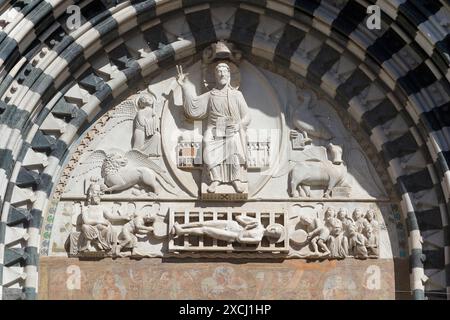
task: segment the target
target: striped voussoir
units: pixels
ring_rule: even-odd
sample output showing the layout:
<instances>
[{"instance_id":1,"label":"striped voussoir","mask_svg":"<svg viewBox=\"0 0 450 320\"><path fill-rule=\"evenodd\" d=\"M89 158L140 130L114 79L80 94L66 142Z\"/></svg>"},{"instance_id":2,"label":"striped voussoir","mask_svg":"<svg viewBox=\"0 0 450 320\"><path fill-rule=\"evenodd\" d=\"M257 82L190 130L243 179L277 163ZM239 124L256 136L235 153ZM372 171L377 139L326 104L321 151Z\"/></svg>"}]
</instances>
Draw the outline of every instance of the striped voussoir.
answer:
<instances>
[{"instance_id":1,"label":"striped voussoir","mask_svg":"<svg viewBox=\"0 0 450 320\"><path fill-rule=\"evenodd\" d=\"M45 0L0 2L0 114L0 198L1 202L0 237L0 299L35 299L37 295L39 253L45 254L49 243L40 239L42 213L47 205L71 148L87 128L116 101L120 101L124 95L141 86L152 76L186 58L194 55L213 42L223 39L236 43L247 58L258 58L290 71L317 87L355 120L370 138L370 142L384 160L391 180L400 198L403 216L407 223L411 287L414 298L448 298L450 291L450 238L448 222L450 207L450 145L449 140L450 68L449 5L444 1L375 1L382 9L382 30L369 30L366 26L367 12L363 1L275 0L212 1L194 0L172 1L78 1ZM65 23L71 15L65 11L69 5L80 3L82 26L70 31Z\"/></svg>"}]
</instances>

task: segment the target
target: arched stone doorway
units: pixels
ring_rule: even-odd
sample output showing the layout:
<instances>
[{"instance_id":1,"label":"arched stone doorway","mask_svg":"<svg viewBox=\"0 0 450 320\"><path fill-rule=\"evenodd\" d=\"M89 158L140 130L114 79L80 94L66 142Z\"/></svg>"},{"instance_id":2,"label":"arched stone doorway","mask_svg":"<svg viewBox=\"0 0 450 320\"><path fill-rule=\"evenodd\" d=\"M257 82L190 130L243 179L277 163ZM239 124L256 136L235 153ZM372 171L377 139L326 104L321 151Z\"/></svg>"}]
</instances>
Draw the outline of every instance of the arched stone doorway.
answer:
<instances>
[{"instance_id":1,"label":"arched stone doorway","mask_svg":"<svg viewBox=\"0 0 450 320\"><path fill-rule=\"evenodd\" d=\"M440 17L448 8L437 2L435 7L419 8L409 4L397 6L384 5L383 30L373 32L364 27L365 7L353 2L332 6L309 3L294 4L284 1L242 1L231 4L219 1L210 4L206 1L187 2L151 1L124 3L109 7L85 0L82 4L82 12L88 20L77 30L68 33L63 24L65 3L54 3L54 7L44 2L36 7L24 7L21 12L35 13L5 27L3 46L6 75L3 82L2 147L2 167L5 174L2 199L3 275L3 296L35 298L38 284L38 258L44 246L41 237L50 221L40 221L45 216L59 184L64 181L63 169L85 132L103 114L142 86L178 63L184 63L218 40L228 40L238 47L244 58L263 69L282 76L296 85L306 83L325 99L332 102L342 119L355 127L353 136L368 155L375 170L383 163L384 172L379 176L385 187L392 183L406 227L408 240L404 244L410 258L411 289L414 297L439 297L446 292L445 266L448 258L445 249L448 191L446 152L447 122L445 115L448 87L448 62L445 44L445 25L440 25ZM26 32L27 28L33 28L42 36L33 41ZM421 21L403 19L410 12L420 12ZM411 22L420 23L421 29L410 31ZM404 45L397 47L392 45L392 37ZM422 37L427 30L433 37ZM354 19L347 19L350 11ZM382 178L388 174L390 181ZM417 42L411 42L411 34Z\"/></svg>"}]
</instances>

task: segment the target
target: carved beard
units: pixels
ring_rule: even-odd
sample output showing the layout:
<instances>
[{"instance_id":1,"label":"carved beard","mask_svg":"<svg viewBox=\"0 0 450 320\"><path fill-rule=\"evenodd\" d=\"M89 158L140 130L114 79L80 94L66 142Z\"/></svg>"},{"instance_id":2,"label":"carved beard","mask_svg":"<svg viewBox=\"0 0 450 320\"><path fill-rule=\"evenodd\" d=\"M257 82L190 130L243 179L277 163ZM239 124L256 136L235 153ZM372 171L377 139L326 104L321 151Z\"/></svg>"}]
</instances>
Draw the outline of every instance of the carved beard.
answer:
<instances>
[{"instance_id":1,"label":"carved beard","mask_svg":"<svg viewBox=\"0 0 450 320\"><path fill-rule=\"evenodd\" d=\"M228 85L230 82L230 76L220 76L216 77L216 82L221 85L224 86Z\"/></svg>"}]
</instances>

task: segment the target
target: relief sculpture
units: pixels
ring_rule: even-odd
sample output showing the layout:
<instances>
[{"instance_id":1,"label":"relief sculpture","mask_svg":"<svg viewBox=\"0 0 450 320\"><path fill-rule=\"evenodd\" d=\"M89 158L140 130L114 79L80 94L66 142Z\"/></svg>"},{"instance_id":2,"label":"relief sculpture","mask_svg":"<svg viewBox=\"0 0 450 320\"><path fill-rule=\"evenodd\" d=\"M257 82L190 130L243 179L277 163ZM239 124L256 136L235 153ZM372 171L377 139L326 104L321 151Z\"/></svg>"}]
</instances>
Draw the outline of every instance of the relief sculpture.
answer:
<instances>
[{"instance_id":1,"label":"relief sculpture","mask_svg":"<svg viewBox=\"0 0 450 320\"><path fill-rule=\"evenodd\" d=\"M101 164L101 176L104 180L105 187L104 192L116 192L125 190L137 185L150 188L157 195L160 191L162 186L167 188L166 184L173 188L173 185L165 170L159 167L152 159L148 158L140 152L136 150L132 150L125 153L119 150L108 153L102 150L96 150L89 159L87 163L98 163L99 167Z\"/></svg>"},{"instance_id":2,"label":"relief sculpture","mask_svg":"<svg viewBox=\"0 0 450 320\"><path fill-rule=\"evenodd\" d=\"M324 187L324 192L323 197L327 198L331 197L331 193L334 188L343 184L347 171L347 169L341 158L342 154L342 148L329 144L328 148L333 156L332 160L318 160L314 159L305 161L296 165L290 172L290 179L291 197L310 197L311 195L310 190L311 186L319 186Z\"/></svg>"},{"instance_id":3,"label":"relief sculpture","mask_svg":"<svg viewBox=\"0 0 450 320\"><path fill-rule=\"evenodd\" d=\"M206 49L200 61L183 61L155 79L106 112L80 140L80 146L65 168L66 183L60 187L62 197L55 204L56 218L52 237L46 240L48 254L61 253L65 248L72 257L222 257L301 258L314 260L355 258L364 259L390 255L389 238L383 219L392 210L386 200L366 190L367 185L380 189L378 178L372 178L354 163L365 157L364 151L347 132L347 128L314 90L296 85L245 60L234 45L221 41ZM63 246L60 239L68 239Z\"/></svg>"},{"instance_id":4,"label":"relief sculpture","mask_svg":"<svg viewBox=\"0 0 450 320\"><path fill-rule=\"evenodd\" d=\"M188 86L186 77L181 66L178 67L177 81L182 88L183 96L183 105L186 116L192 119L199 119L207 117L207 127L203 137L203 158L205 169L211 182L207 188L207 193L215 193L217 188L222 184L231 183L237 193L243 193L246 189L247 180L246 175L247 148L246 131L251 121L246 101L241 92L231 86L230 66L226 63L218 63L215 69L216 87L201 96L196 96Z\"/></svg>"},{"instance_id":5,"label":"relief sculpture","mask_svg":"<svg viewBox=\"0 0 450 320\"><path fill-rule=\"evenodd\" d=\"M296 225L291 235L291 241L296 252L292 252L293 255L310 259L323 258L334 259L343 259L349 257L363 259L379 257L379 238L380 230L378 221L374 220L374 210L369 208L365 214L360 208L355 208L353 212L353 217L350 217L346 208L341 208L327 207L322 214L318 214L321 209L316 208L307 210L308 206L294 205L291 209L291 213L292 223Z\"/></svg>"},{"instance_id":6,"label":"relief sculpture","mask_svg":"<svg viewBox=\"0 0 450 320\"><path fill-rule=\"evenodd\" d=\"M278 224L271 224L265 228L258 219L241 215L236 217L236 220L215 220L182 224L174 223L174 233L176 236L185 235L192 235L201 236L206 235L212 238L229 242L236 242L250 244L259 244L264 236L277 240L281 238L284 230L282 225Z\"/></svg>"}]
</instances>

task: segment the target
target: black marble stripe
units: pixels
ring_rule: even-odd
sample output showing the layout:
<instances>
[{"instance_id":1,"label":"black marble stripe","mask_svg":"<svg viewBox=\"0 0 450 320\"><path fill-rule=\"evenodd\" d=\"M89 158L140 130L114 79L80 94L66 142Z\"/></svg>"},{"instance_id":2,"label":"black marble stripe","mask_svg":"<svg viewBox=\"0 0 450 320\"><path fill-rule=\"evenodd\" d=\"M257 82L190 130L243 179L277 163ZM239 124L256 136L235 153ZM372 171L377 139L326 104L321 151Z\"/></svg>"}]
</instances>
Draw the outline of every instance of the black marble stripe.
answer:
<instances>
[{"instance_id":1,"label":"black marble stripe","mask_svg":"<svg viewBox=\"0 0 450 320\"><path fill-rule=\"evenodd\" d=\"M438 161L444 172L449 171L450 169L450 151L443 151L438 153ZM444 174L440 175L443 176L443 175Z\"/></svg>"},{"instance_id":2,"label":"black marble stripe","mask_svg":"<svg viewBox=\"0 0 450 320\"><path fill-rule=\"evenodd\" d=\"M340 59L341 55L337 50L326 44L324 44L317 55L314 59L309 65L307 69L307 80L315 84L320 85L322 76L331 69L334 64Z\"/></svg>"},{"instance_id":3,"label":"black marble stripe","mask_svg":"<svg viewBox=\"0 0 450 320\"><path fill-rule=\"evenodd\" d=\"M84 48L80 45L75 42L73 42L69 47L60 54L60 57L64 59L68 62L68 69L71 74L74 75L79 69L82 66L86 63L86 60L84 56Z\"/></svg>"},{"instance_id":4,"label":"black marble stripe","mask_svg":"<svg viewBox=\"0 0 450 320\"><path fill-rule=\"evenodd\" d=\"M335 20L333 21L332 25L332 29L336 30L346 35L349 35L356 29L358 25L366 19L367 15L366 8L355 1L348 1L343 9L339 13Z\"/></svg>"},{"instance_id":5,"label":"black marble stripe","mask_svg":"<svg viewBox=\"0 0 450 320\"><path fill-rule=\"evenodd\" d=\"M398 7L398 12L406 16L413 24L417 26L426 21L429 17L433 15L438 11L439 11L442 5L439 1L431 0L407 0Z\"/></svg>"},{"instance_id":6,"label":"black marble stripe","mask_svg":"<svg viewBox=\"0 0 450 320\"><path fill-rule=\"evenodd\" d=\"M173 48L170 44L166 34L162 25L158 24L146 30L142 33L148 45L156 56L158 61L158 66L164 69L168 67L174 63L175 52Z\"/></svg>"},{"instance_id":7,"label":"black marble stripe","mask_svg":"<svg viewBox=\"0 0 450 320\"><path fill-rule=\"evenodd\" d=\"M54 137L45 135L42 131L38 130L33 138L32 143L31 141L31 146L34 151L41 152L45 152L48 156L56 147L56 140Z\"/></svg>"},{"instance_id":8,"label":"black marble stripe","mask_svg":"<svg viewBox=\"0 0 450 320\"><path fill-rule=\"evenodd\" d=\"M168 68L172 66L175 61L175 51L172 46L173 45L167 44L169 45L164 45L159 48L158 50L154 51L154 53L157 57L158 65L161 68Z\"/></svg>"},{"instance_id":9,"label":"black marble stripe","mask_svg":"<svg viewBox=\"0 0 450 320\"><path fill-rule=\"evenodd\" d=\"M431 56L431 59L441 73L445 75L447 73L449 65L450 65L450 59L448 59L446 60L445 58L437 48L435 47Z\"/></svg>"},{"instance_id":10,"label":"black marble stripe","mask_svg":"<svg viewBox=\"0 0 450 320\"><path fill-rule=\"evenodd\" d=\"M232 29L231 33L230 40L239 44L243 51L249 54L251 51L253 39L257 29L259 22L259 14L245 9L240 8L236 10L234 23Z\"/></svg>"},{"instance_id":11,"label":"black marble stripe","mask_svg":"<svg viewBox=\"0 0 450 320\"><path fill-rule=\"evenodd\" d=\"M399 189L399 193L402 194L409 192L413 193L426 190L432 189L434 186L432 179L429 172L427 168L412 174L401 176L397 178L397 188Z\"/></svg>"},{"instance_id":12,"label":"black marble stripe","mask_svg":"<svg viewBox=\"0 0 450 320\"><path fill-rule=\"evenodd\" d=\"M41 2L39 1L32 1L27 3L23 2L15 4L14 7L16 7L16 11L18 8L20 12L23 16L26 16ZM0 35L0 43L5 39L7 38L7 34L5 32L1 32ZM0 52L2 51L1 46L0 44Z\"/></svg>"},{"instance_id":13,"label":"black marble stripe","mask_svg":"<svg viewBox=\"0 0 450 320\"><path fill-rule=\"evenodd\" d=\"M416 211L415 213L417 221L419 228L419 230L423 231L432 230L442 229L442 219L440 209L439 207L435 207L435 208L422 211Z\"/></svg>"},{"instance_id":14,"label":"black marble stripe","mask_svg":"<svg viewBox=\"0 0 450 320\"><path fill-rule=\"evenodd\" d=\"M382 149L385 157L388 162L393 159L402 157L415 152L419 149L419 147L413 135L408 131L403 135L393 140L387 142L383 144Z\"/></svg>"},{"instance_id":15,"label":"black marble stripe","mask_svg":"<svg viewBox=\"0 0 450 320\"><path fill-rule=\"evenodd\" d=\"M30 287L24 287L23 290L25 297L26 300L35 300L37 299L37 295L36 288Z\"/></svg>"},{"instance_id":16,"label":"black marble stripe","mask_svg":"<svg viewBox=\"0 0 450 320\"><path fill-rule=\"evenodd\" d=\"M424 254L426 258L424 264L424 269L439 269L441 270L445 268L445 260L444 251L443 247L435 250L423 250L423 254Z\"/></svg>"},{"instance_id":17,"label":"black marble stripe","mask_svg":"<svg viewBox=\"0 0 450 320\"><path fill-rule=\"evenodd\" d=\"M27 253L25 264L28 265L36 266L36 267L40 264L38 263L39 259L39 255L36 247L31 246L27 246L25 249L26 255Z\"/></svg>"},{"instance_id":18,"label":"black marble stripe","mask_svg":"<svg viewBox=\"0 0 450 320\"><path fill-rule=\"evenodd\" d=\"M209 9L198 11L185 14L185 16L191 31L195 39L196 47L200 50L207 46L212 42L218 41L216 35L211 16L211 13Z\"/></svg>"},{"instance_id":19,"label":"black marble stripe","mask_svg":"<svg viewBox=\"0 0 450 320\"><path fill-rule=\"evenodd\" d=\"M443 226L444 240L444 246L446 247L450 247L450 225L445 225L447 226ZM447 203L447 208L449 208L449 203ZM447 275L450 276L450 274ZM448 209L447 210L448 212Z\"/></svg>"},{"instance_id":20,"label":"black marble stripe","mask_svg":"<svg viewBox=\"0 0 450 320\"><path fill-rule=\"evenodd\" d=\"M42 220L42 211L38 209L31 209L30 212L31 218L29 222L24 223L27 228L34 228L39 229L41 228Z\"/></svg>"},{"instance_id":21,"label":"black marble stripe","mask_svg":"<svg viewBox=\"0 0 450 320\"><path fill-rule=\"evenodd\" d=\"M427 63L423 62L414 69L409 71L407 74L399 79L397 85L404 89L407 95L410 95L416 93L432 84L437 80L435 76L426 64Z\"/></svg>"},{"instance_id":22,"label":"black marble stripe","mask_svg":"<svg viewBox=\"0 0 450 320\"><path fill-rule=\"evenodd\" d=\"M6 227L6 223L1 221L0 222L0 243L4 244L5 240ZM2 281L2 277L0 277L0 284ZM1 267L0 269L1 271Z\"/></svg>"},{"instance_id":23,"label":"black marble stripe","mask_svg":"<svg viewBox=\"0 0 450 320\"><path fill-rule=\"evenodd\" d=\"M55 22L55 19L53 15L53 7L49 3L45 2L41 2L33 11L31 15L25 17L33 23L36 36L39 35Z\"/></svg>"},{"instance_id":24,"label":"black marble stripe","mask_svg":"<svg viewBox=\"0 0 450 320\"><path fill-rule=\"evenodd\" d=\"M125 69L130 67L130 63L133 61L133 57L124 43L121 43L116 47L108 53L108 56L113 63L117 66L119 70L123 71Z\"/></svg>"},{"instance_id":25,"label":"black marble stripe","mask_svg":"<svg viewBox=\"0 0 450 320\"><path fill-rule=\"evenodd\" d=\"M336 91L337 95L336 96L336 100L340 103L341 107L347 108L349 107L348 102L354 97L358 95L366 88L372 83L372 80L368 77L358 67L353 73L345 82L338 87Z\"/></svg>"},{"instance_id":26,"label":"black marble stripe","mask_svg":"<svg viewBox=\"0 0 450 320\"><path fill-rule=\"evenodd\" d=\"M2 290L2 300L21 300L25 299L25 295L23 292L21 288L13 288L3 287ZM2 269L0 266L0 276L2 276Z\"/></svg>"},{"instance_id":27,"label":"black marble stripe","mask_svg":"<svg viewBox=\"0 0 450 320\"><path fill-rule=\"evenodd\" d=\"M442 59L446 60L446 64L450 64L450 34L448 34L441 40L435 43L435 50L439 51L442 58Z\"/></svg>"},{"instance_id":28,"label":"black marble stripe","mask_svg":"<svg viewBox=\"0 0 450 320\"><path fill-rule=\"evenodd\" d=\"M420 230L418 219L413 211L409 211L408 213L407 211L407 216L405 220L406 225L408 232L419 230Z\"/></svg>"},{"instance_id":29,"label":"black marble stripe","mask_svg":"<svg viewBox=\"0 0 450 320\"><path fill-rule=\"evenodd\" d=\"M128 88L132 88L138 85L139 84L144 82L144 80L141 74L141 69L140 65L136 62L132 61L134 62L131 62L130 67L122 71L125 75L127 79L127 84Z\"/></svg>"},{"instance_id":30,"label":"black marble stripe","mask_svg":"<svg viewBox=\"0 0 450 320\"><path fill-rule=\"evenodd\" d=\"M168 45L169 41L165 33L162 24L158 24L142 32L142 34L148 45L152 50L153 51L155 51L159 49L160 45Z\"/></svg>"},{"instance_id":31,"label":"black marble stripe","mask_svg":"<svg viewBox=\"0 0 450 320\"><path fill-rule=\"evenodd\" d=\"M50 197L51 192L53 188L52 176L51 176L46 173L41 173L40 176L40 180L38 185L37 186L37 191L45 192L47 196L47 198Z\"/></svg>"},{"instance_id":32,"label":"black marble stripe","mask_svg":"<svg viewBox=\"0 0 450 320\"><path fill-rule=\"evenodd\" d=\"M413 268L423 268L424 263L426 258L421 249L411 249L410 260L410 266L409 264L410 272L411 272Z\"/></svg>"},{"instance_id":33,"label":"black marble stripe","mask_svg":"<svg viewBox=\"0 0 450 320\"><path fill-rule=\"evenodd\" d=\"M90 20L95 17L97 19L100 14L110 17L111 15L108 11L105 5L100 1L92 1L92 2L80 9L82 15L87 19L85 20ZM90 21L94 23L97 21Z\"/></svg>"},{"instance_id":34,"label":"black marble stripe","mask_svg":"<svg viewBox=\"0 0 450 320\"><path fill-rule=\"evenodd\" d=\"M138 24L139 25L151 20L152 19L156 17L156 3L154 0L146 1L134 0L130 2L136 11L136 17Z\"/></svg>"},{"instance_id":35,"label":"black marble stripe","mask_svg":"<svg viewBox=\"0 0 450 320\"><path fill-rule=\"evenodd\" d=\"M289 24L287 24L284 29L283 33L276 47L275 52L274 63L287 67L290 65L290 60L292 56L298 48L300 44L304 38L307 33Z\"/></svg>"},{"instance_id":36,"label":"black marble stripe","mask_svg":"<svg viewBox=\"0 0 450 320\"><path fill-rule=\"evenodd\" d=\"M105 82L105 85L101 87L101 89L95 92L94 96L100 101L101 101L100 106L102 109L107 108L112 101L113 99L112 95L112 91L111 87L107 84Z\"/></svg>"},{"instance_id":37,"label":"black marble stripe","mask_svg":"<svg viewBox=\"0 0 450 320\"><path fill-rule=\"evenodd\" d=\"M57 91L55 87L54 78L51 76L46 74L42 74L39 78L39 82L38 80L30 89L32 91L40 95L40 100L43 104L44 105L53 97L56 92Z\"/></svg>"},{"instance_id":38,"label":"black marble stripe","mask_svg":"<svg viewBox=\"0 0 450 320\"><path fill-rule=\"evenodd\" d=\"M16 40L11 38L7 37L2 43L0 47L0 58L4 61L3 65L6 71L10 71L12 68L17 63L21 56L18 45Z\"/></svg>"},{"instance_id":39,"label":"black marble stripe","mask_svg":"<svg viewBox=\"0 0 450 320\"><path fill-rule=\"evenodd\" d=\"M428 126L431 130L436 131L441 130L445 127L450 127L450 102L437 107L435 107L431 110L427 112L421 113L420 117Z\"/></svg>"},{"instance_id":40,"label":"black marble stripe","mask_svg":"<svg viewBox=\"0 0 450 320\"><path fill-rule=\"evenodd\" d=\"M0 96L2 96L4 94L11 84L14 78L9 74L5 74L7 75L3 76L3 80L0 75ZM0 113L2 112L1 110Z\"/></svg>"},{"instance_id":41,"label":"black marble stripe","mask_svg":"<svg viewBox=\"0 0 450 320\"><path fill-rule=\"evenodd\" d=\"M59 159L59 163L60 165L64 162L65 156L68 151L68 147L67 144L60 140L58 140L55 142L55 146L51 152L51 156L55 157L55 158Z\"/></svg>"},{"instance_id":42,"label":"black marble stripe","mask_svg":"<svg viewBox=\"0 0 450 320\"><path fill-rule=\"evenodd\" d=\"M105 46L111 42L119 38L120 36L118 29L118 24L116 20L112 18L108 18L110 19L106 19L95 25L95 29L99 32L100 36L100 40L103 46Z\"/></svg>"},{"instance_id":43,"label":"black marble stripe","mask_svg":"<svg viewBox=\"0 0 450 320\"><path fill-rule=\"evenodd\" d=\"M295 5L296 10L297 8L307 13L311 16L314 16L314 12L320 5L321 0L296 0L294 5ZM294 18L299 18L297 17L304 14L296 11Z\"/></svg>"},{"instance_id":44,"label":"black marble stripe","mask_svg":"<svg viewBox=\"0 0 450 320\"><path fill-rule=\"evenodd\" d=\"M386 98L372 109L366 112L362 116L362 122L369 127L370 131L377 126L382 125L391 120L395 118L399 113L392 102L387 98Z\"/></svg>"},{"instance_id":45,"label":"black marble stripe","mask_svg":"<svg viewBox=\"0 0 450 320\"><path fill-rule=\"evenodd\" d=\"M203 4L208 2L210 1L202 0L182 0L182 8L186 8L194 6Z\"/></svg>"},{"instance_id":46,"label":"black marble stripe","mask_svg":"<svg viewBox=\"0 0 450 320\"><path fill-rule=\"evenodd\" d=\"M384 34L375 41L372 45L367 48L367 53L373 56L376 61L381 64L385 61L389 60L392 56L403 48L407 43L402 39L398 33L391 28L389 28Z\"/></svg>"},{"instance_id":47,"label":"black marble stripe","mask_svg":"<svg viewBox=\"0 0 450 320\"><path fill-rule=\"evenodd\" d=\"M21 130L29 118L29 112L28 112L13 105L9 104L8 104L6 109L3 113L0 118L0 123L6 125L10 128L13 129L17 129Z\"/></svg>"}]
</instances>

